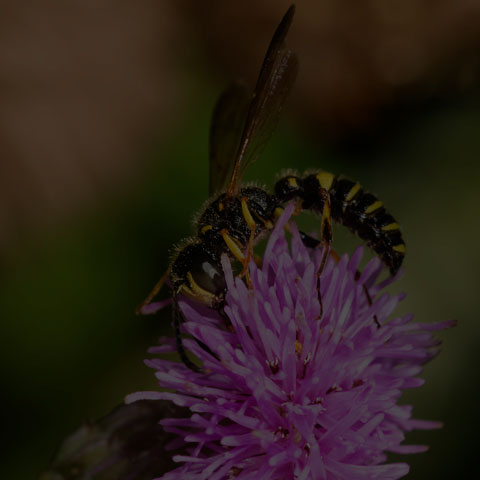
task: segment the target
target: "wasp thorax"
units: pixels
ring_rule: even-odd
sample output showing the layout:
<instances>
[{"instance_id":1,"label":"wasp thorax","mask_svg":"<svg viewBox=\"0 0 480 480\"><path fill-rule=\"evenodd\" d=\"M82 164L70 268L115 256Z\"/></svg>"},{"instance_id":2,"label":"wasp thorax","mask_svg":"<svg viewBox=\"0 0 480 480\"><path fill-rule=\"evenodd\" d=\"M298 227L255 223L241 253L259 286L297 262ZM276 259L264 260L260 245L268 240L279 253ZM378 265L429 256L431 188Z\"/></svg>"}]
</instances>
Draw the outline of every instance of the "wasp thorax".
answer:
<instances>
[{"instance_id":1,"label":"wasp thorax","mask_svg":"<svg viewBox=\"0 0 480 480\"><path fill-rule=\"evenodd\" d=\"M275 197L263 189L256 187L246 187L241 189L241 196L246 198L248 201L248 208L251 212L252 216L258 221L263 224L267 221L273 220L275 208L279 205Z\"/></svg>"}]
</instances>

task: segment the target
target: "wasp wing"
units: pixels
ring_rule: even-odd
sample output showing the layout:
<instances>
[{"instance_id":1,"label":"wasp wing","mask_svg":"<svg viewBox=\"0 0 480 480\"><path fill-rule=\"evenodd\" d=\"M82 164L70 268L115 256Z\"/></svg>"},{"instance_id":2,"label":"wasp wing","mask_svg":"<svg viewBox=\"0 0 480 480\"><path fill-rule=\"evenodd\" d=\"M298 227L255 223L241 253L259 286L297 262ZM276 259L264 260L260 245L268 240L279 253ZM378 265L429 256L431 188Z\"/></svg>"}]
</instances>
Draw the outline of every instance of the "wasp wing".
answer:
<instances>
[{"instance_id":1,"label":"wasp wing","mask_svg":"<svg viewBox=\"0 0 480 480\"><path fill-rule=\"evenodd\" d=\"M284 103L294 83L298 69L298 62L294 53L287 49L285 39L292 21L296 6L292 5L287 11L274 34L264 59L249 108L236 157L233 172L227 190L227 195L233 195L239 192L240 183L246 168L258 158L266 145L278 121Z\"/></svg>"},{"instance_id":2,"label":"wasp wing","mask_svg":"<svg viewBox=\"0 0 480 480\"><path fill-rule=\"evenodd\" d=\"M226 190L227 185L232 175L234 164L234 159L239 147L241 135L244 127L250 99L247 90L243 84L238 82L233 84L221 95L216 104L212 116L209 143L209 194L212 195Z\"/></svg>"}]
</instances>

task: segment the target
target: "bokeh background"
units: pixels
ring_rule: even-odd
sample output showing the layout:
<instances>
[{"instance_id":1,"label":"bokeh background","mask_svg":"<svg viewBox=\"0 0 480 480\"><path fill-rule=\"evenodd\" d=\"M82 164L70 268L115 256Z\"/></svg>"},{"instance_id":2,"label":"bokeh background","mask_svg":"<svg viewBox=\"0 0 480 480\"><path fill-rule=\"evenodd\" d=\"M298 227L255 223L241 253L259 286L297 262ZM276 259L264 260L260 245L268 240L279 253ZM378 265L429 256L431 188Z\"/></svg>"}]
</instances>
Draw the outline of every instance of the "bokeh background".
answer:
<instances>
[{"instance_id":1,"label":"bokeh background","mask_svg":"<svg viewBox=\"0 0 480 480\"><path fill-rule=\"evenodd\" d=\"M152 373L142 363L146 349L171 328L168 312L156 317L135 317L134 309L166 269L172 245L191 233L191 218L207 196L208 153L207 145L210 114L217 97L230 81L242 76L252 87L267 45L288 1L103 0L37 1L5 0L0 7L0 352L2 420L1 479L33 479L48 463L62 439L87 419L103 416L129 392L155 387ZM300 74L278 129L262 159L247 174L271 187L280 169L319 167L352 177L377 194L401 222L408 248L405 276L395 288L408 292L401 312L414 311L418 321L459 320L459 326L440 335L444 342L443 353L425 369L426 386L408 393L403 401L415 404L415 417L445 421L443 430L411 433L407 441L431 445L429 453L405 458L412 466L408 479L464 478L471 465L478 473L477 463L480 257L478 216L480 195L480 3L472 0L360 0L300 0L288 43L300 58ZM338 251L350 250L359 242L339 228L334 242ZM310 229L319 224L307 219Z\"/></svg>"}]
</instances>

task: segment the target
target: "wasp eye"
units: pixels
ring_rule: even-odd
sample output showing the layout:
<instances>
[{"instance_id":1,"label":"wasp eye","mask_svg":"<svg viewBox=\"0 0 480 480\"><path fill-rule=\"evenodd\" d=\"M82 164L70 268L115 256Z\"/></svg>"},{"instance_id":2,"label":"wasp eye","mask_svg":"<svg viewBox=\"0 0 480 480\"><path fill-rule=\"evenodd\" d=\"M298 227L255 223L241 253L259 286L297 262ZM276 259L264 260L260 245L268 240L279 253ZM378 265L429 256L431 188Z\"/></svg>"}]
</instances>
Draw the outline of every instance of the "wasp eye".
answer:
<instances>
[{"instance_id":1,"label":"wasp eye","mask_svg":"<svg viewBox=\"0 0 480 480\"><path fill-rule=\"evenodd\" d=\"M191 269L191 273L194 280L198 285L205 290L218 296L223 294L226 289L226 285L223 271L219 262L218 262L206 255L197 258L193 264Z\"/></svg>"}]
</instances>

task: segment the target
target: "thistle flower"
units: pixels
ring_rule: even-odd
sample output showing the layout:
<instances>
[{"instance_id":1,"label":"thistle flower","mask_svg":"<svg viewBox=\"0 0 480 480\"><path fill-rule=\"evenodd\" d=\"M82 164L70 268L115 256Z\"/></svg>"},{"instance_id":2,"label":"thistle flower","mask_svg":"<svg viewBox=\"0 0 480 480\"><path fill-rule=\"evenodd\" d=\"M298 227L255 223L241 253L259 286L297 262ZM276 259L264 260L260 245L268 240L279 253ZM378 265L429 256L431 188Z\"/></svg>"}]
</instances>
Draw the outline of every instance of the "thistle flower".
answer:
<instances>
[{"instance_id":1,"label":"thistle flower","mask_svg":"<svg viewBox=\"0 0 480 480\"><path fill-rule=\"evenodd\" d=\"M172 457L181 466L163 475L162 479L335 479L399 479L408 473L407 463L386 464L387 452L412 453L425 451L425 446L402 445L406 430L439 428L440 423L411 419L411 406L397 404L403 390L423 385L420 375L424 364L439 351L439 343L430 332L448 327L453 322L412 324L412 315L390 318L403 296L382 292L394 279L377 282L383 267L378 259L371 260L357 279L356 274L362 255L361 247L349 258L345 254L339 262L329 259L321 276L319 301L316 273L321 260L321 251L306 249L294 224L290 224L291 238L287 243L284 227L293 211L290 205L279 220L268 241L261 269L252 262L249 267L252 289L242 279L234 276L228 258L223 261L227 285L225 314L231 324L226 328L221 315L186 300L179 301L185 320L182 329L208 347L215 356L192 339L184 339L185 346L203 363L203 373L192 371L180 363L161 358L147 360L146 364L155 369L160 387L171 391L134 393L127 398L127 403L140 399L169 400L192 411L189 418L164 418L161 423L166 431L174 433L189 447L188 453ZM171 338L161 346L152 348L150 353L161 354L175 351L175 341ZM372 299L370 303L365 292L366 287Z\"/></svg>"}]
</instances>

